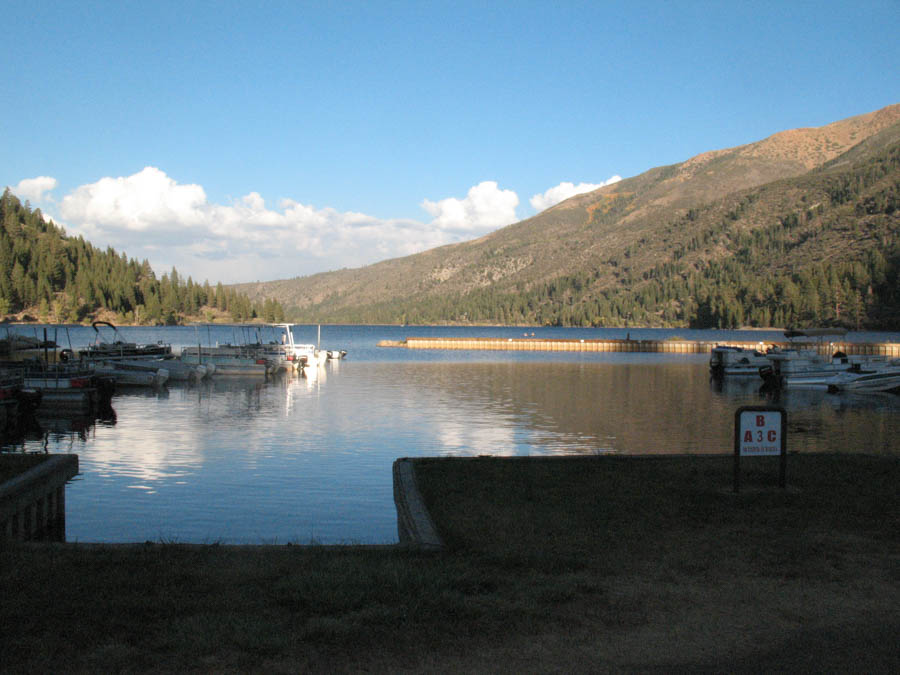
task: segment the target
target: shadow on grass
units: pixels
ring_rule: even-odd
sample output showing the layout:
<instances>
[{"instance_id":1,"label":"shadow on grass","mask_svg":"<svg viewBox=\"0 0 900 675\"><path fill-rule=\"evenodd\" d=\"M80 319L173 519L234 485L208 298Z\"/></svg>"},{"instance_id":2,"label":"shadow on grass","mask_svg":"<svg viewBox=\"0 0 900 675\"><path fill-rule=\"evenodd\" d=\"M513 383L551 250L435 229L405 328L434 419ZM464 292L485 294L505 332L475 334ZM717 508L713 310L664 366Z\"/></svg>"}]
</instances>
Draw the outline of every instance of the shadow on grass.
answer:
<instances>
[{"instance_id":1,"label":"shadow on grass","mask_svg":"<svg viewBox=\"0 0 900 675\"><path fill-rule=\"evenodd\" d=\"M868 665L891 668L899 659L891 643L834 642L850 654L838 655L819 635L861 635L872 624L900 629L898 491L900 464L895 458L792 456L788 492L750 487L774 485L775 473L765 465L747 466L745 495L731 495L730 458L417 459L418 484L449 550L430 554L400 547L204 546L153 543L129 546L23 545L0 550L0 622L4 631L4 671L145 671L174 670L295 672L313 670L524 672L611 669L750 669L756 664L771 666L799 651L809 654L806 670L853 663L854 645L866 645Z\"/></svg>"}]
</instances>

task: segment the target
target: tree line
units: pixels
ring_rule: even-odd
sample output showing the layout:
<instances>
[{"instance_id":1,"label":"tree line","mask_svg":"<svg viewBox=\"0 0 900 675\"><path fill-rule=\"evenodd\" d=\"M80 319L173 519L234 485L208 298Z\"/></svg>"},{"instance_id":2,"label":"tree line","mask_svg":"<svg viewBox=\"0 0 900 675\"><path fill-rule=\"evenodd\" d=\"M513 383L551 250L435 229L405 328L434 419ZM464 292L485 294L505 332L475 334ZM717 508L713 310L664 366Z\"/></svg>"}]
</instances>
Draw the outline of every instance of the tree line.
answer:
<instances>
[{"instance_id":1,"label":"tree line","mask_svg":"<svg viewBox=\"0 0 900 675\"><path fill-rule=\"evenodd\" d=\"M104 310L115 313L121 323L153 325L182 323L186 318L211 320L223 316L236 323L261 319L267 322L280 322L285 320L284 308L275 300L252 302L249 297L219 283L214 288L207 280L199 284L189 276L185 279L174 269L158 278L147 260L140 262L110 248L104 251L93 246L81 237L70 237L37 209L32 209L27 202L23 203L7 188L0 199L0 317L25 311L35 312L40 320L61 323L79 323Z\"/></svg>"}]
</instances>

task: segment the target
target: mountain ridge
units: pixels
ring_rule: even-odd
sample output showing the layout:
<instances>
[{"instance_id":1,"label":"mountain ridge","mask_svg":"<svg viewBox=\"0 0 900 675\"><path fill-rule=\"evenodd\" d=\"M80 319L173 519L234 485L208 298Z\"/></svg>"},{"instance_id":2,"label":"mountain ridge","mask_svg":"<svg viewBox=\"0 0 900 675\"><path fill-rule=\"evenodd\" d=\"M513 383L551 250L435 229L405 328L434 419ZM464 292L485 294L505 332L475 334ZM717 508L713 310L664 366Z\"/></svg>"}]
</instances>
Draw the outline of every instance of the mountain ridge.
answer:
<instances>
[{"instance_id":1,"label":"mountain ridge","mask_svg":"<svg viewBox=\"0 0 900 675\"><path fill-rule=\"evenodd\" d=\"M673 259L698 213L714 211L724 217L729 211L721 206L733 196L773 185L789 192L797 189L783 183L809 175L820 181L822 171L846 171L900 139L900 103L882 109L822 126L781 131L749 144L701 153L681 163L658 167L588 193L577 195L536 215L471 241L454 244L356 269L334 271L295 279L235 285L236 289L256 299L275 298L303 320L339 320L366 313L366 308L380 304L387 311L379 317L388 322L408 321L411 309L423 304L440 304L455 295L489 291L525 294L556 279L590 273L594 292L614 290L621 282L624 267L636 276ZM753 223L734 217L735 231L764 225L763 221L782 218L773 202L769 214L755 214ZM711 250L705 259L709 261L728 256L724 250ZM444 321L466 321L458 316L445 316Z\"/></svg>"}]
</instances>

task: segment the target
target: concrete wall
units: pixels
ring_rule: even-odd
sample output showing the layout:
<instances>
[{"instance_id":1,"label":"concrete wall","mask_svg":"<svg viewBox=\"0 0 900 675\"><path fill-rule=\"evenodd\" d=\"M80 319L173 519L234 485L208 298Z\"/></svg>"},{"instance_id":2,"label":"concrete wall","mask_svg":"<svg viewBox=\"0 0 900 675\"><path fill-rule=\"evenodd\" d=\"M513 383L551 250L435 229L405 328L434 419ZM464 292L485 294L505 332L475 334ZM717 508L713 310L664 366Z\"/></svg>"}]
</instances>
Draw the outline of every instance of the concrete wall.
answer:
<instances>
[{"instance_id":1,"label":"concrete wall","mask_svg":"<svg viewBox=\"0 0 900 675\"><path fill-rule=\"evenodd\" d=\"M38 465L0 485L0 542L38 540L65 541L65 482L78 473L78 455L53 455Z\"/></svg>"}]
</instances>

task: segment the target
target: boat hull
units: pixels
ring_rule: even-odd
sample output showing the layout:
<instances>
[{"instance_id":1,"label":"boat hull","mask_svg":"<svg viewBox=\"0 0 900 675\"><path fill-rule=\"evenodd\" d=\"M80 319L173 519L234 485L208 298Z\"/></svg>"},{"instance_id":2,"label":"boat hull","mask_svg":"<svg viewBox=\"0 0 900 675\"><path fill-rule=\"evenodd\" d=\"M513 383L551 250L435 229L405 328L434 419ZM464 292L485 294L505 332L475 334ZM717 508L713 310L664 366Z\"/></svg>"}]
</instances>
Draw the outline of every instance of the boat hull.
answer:
<instances>
[{"instance_id":1,"label":"boat hull","mask_svg":"<svg viewBox=\"0 0 900 675\"><path fill-rule=\"evenodd\" d=\"M186 350L181 355L182 362L187 364L213 366L213 376L218 377L256 377L265 378L272 370L272 365L267 361L262 359L244 358L225 355L218 355L206 352L201 355L195 351L191 352Z\"/></svg>"}]
</instances>

